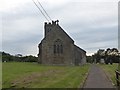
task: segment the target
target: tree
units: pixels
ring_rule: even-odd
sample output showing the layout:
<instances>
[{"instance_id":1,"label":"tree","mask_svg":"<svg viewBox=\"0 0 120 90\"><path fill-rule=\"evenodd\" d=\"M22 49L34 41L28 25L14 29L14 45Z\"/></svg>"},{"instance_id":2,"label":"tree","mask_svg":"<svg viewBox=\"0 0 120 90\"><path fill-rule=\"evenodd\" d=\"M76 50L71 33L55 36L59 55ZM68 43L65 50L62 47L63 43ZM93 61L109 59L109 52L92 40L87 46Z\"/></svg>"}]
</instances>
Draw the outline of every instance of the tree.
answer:
<instances>
[{"instance_id":1,"label":"tree","mask_svg":"<svg viewBox=\"0 0 120 90\"><path fill-rule=\"evenodd\" d=\"M10 54L3 52L2 52L2 62L14 61L12 60L12 56Z\"/></svg>"},{"instance_id":2,"label":"tree","mask_svg":"<svg viewBox=\"0 0 120 90\"><path fill-rule=\"evenodd\" d=\"M2 62L8 62L12 61L19 62L37 62L37 57L31 55L27 56L23 56L20 54L16 54L15 56L11 55L8 53L2 52Z\"/></svg>"},{"instance_id":3,"label":"tree","mask_svg":"<svg viewBox=\"0 0 120 90\"><path fill-rule=\"evenodd\" d=\"M107 64L111 63L109 64L118 63L119 62L119 58L120 56L119 52L117 48L111 48L113 49L107 48L106 50L102 49L100 49L96 52L98 53L95 53L93 57L94 57L94 60L96 60L96 63L100 62L101 59L104 59L105 63Z\"/></svg>"},{"instance_id":4,"label":"tree","mask_svg":"<svg viewBox=\"0 0 120 90\"><path fill-rule=\"evenodd\" d=\"M100 61L103 57L104 59L105 54L105 50L104 49L100 49L97 51L98 52L94 54L94 61L95 59L96 63L100 63Z\"/></svg>"},{"instance_id":5,"label":"tree","mask_svg":"<svg viewBox=\"0 0 120 90\"><path fill-rule=\"evenodd\" d=\"M86 61L89 63L93 63L93 59L92 56L86 56Z\"/></svg>"},{"instance_id":6,"label":"tree","mask_svg":"<svg viewBox=\"0 0 120 90\"><path fill-rule=\"evenodd\" d=\"M28 56L26 56L22 57L22 61L25 62L37 62L37 57L30 55Z\"/></svg>"}]
</instances>

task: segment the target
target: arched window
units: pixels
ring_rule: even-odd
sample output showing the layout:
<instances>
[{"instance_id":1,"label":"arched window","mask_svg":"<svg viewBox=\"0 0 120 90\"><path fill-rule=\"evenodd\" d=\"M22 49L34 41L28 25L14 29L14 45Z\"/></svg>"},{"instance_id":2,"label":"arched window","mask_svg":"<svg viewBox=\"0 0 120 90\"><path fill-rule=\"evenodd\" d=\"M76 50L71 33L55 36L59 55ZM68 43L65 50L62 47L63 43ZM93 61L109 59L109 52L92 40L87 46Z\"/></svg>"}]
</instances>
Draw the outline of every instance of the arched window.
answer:
<instances>
[{"instance_id":1,"label":"arched window","mask_svg":"<svg viewBox=\"0 0 120 90\"><path fill-rule=\"evenodd\" d=\"M54 53L55 54L62 54L63 52L63 48L62 41L59 39L57 39L54 43L54 51L53 49Z\"/></svg>"},{"instance_id":2,"label":"arched window","mask_svg":"<svg viewBox=\"0 0 120 90\"><path fill-rule=\"evenodd\" d=\"M60 52L63 53L63 45L61 43L60 48Z\"/></svg>"},{"instance_id":3,"label":"arched window","mask_svg":"<svg viewBox=\"0 0 120 90\"><path fill-rule=\"evenodd\" d=\"M54 53L56 53L56 45L54 45Z\"/></svg>"},{"instance_id":4,"label":"arched window","mask_svg":"<svg viewBox=\"0 0 120 90\"><path fill-rule=\"evenodd\" d=\"M59 45L55 45L57 46L57 52L59 55Z\"/></svg>"}]
</instances>

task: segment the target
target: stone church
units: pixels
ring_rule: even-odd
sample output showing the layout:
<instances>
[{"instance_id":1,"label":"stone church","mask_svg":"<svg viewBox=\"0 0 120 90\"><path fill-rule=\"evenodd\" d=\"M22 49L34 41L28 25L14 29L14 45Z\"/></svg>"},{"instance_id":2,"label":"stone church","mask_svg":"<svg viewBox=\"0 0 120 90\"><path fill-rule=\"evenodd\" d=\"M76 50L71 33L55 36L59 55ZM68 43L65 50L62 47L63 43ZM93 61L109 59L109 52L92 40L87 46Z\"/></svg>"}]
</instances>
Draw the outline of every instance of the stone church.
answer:
<instances>
[{"instance_id":1,"label":"stone church","mask_svg":"<svg viewBox=\"0 0 120 90\"><path fill-rule=\"evenodd\" d=\"M74 44L74 40L62 29L58 23L58 19L57 21L52 21L52 23L50 22L45 22L44 27L44 37L38 46L39 50L38 57L38 63L42 64L51 65L81 65L86 63L86 51L82 49Z\"/></svg>"}]
</instances>

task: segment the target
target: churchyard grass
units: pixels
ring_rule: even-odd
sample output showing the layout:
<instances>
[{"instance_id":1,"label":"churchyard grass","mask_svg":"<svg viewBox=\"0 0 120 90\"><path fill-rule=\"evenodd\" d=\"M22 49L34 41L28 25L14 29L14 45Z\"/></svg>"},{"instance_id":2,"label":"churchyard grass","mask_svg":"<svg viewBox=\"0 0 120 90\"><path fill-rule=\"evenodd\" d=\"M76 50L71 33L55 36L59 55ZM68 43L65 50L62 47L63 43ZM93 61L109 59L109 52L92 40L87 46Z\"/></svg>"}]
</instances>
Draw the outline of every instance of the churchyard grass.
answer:
<instances>
[{"instance_id":1,"label":"churchyard grass","mask_svg":"<svg viewBox=\"0 0 120 90\"><path fill-rule=\"evenodd\" d=\"M3 79L2 84L3 88L77 88L81 87L87 75L90 65L88 64L81 66L48 66L42 65L35 63L17 62L7 62L2 64L3 68L2 75L3 76L2 79Z\"/></svg>"},{"instance_id":2,"label":"churchyard grass","mask_svg":"<svg viewBox=\"0 0 120 90\"><path fill-rule=\"evenodd\" d=\"M119 62L118 69L120 73L120 64Z\"/></svg>"},{"instance_id":3,"label":"churchyard grass","mask_svg":"<svg viewBox=\"0 0 120 90\"><path fill-rule=\"evenodd\" d=\"M1 90L2 86L2 54L0 54L0 90Z\"/></svg>"},{"instance_id":4,"label":"churchyard grass","mask_svg":"<svg viewBox=\"0 0 120 90\"><path fill-rule=\"evenodd\" d=\"M116 78L115 74L115 70L118 69L118 64L114 63L115 64L110 65L112 64L105 65L107 64L100 64L100 65L103 69L107 75L110 80L112 81L113 85L116 85L116 79L114 78Z\"/></svg>"}]
</instances>

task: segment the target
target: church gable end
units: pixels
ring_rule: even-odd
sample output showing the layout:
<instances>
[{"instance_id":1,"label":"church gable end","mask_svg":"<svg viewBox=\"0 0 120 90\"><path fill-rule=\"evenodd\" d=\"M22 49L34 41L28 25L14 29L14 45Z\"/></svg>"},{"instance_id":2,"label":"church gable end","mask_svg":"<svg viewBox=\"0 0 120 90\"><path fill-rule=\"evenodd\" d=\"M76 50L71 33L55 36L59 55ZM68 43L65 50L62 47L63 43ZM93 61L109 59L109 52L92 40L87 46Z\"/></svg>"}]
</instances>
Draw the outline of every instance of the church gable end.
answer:
<instances>
[{"instance_id":1,"label":"church gable end","mask_svg":"<svg viewBox=\"0 0 120 90\"><path fill-rule=\"evenodd\" d=\"M56 21L52 21L52 23L48 22L50 23L45 22L44 29L45 30L44 33L44 37L40 44L39 43L38 49L39 47L38 61L39 63L44 64L55 65L53 64L62 65L80 65L80 63L82 63L83 58L82 60L81 56L86 57L86 53L83 52L83 50L77 48L76 50L75 47L73 39L58 25L58 20Z\"/></svg>"},{"instance_id":2,"label":"church gable end","mask_svg":"<svg viewBox=\"0 0 120 90\"><path fill-rule=\"evenodd\" d=\"M45 22L44 29L45 30L44 33L44 39L42 40L47 39L49 40L50 39L56 38L54 37L63 38L72 43L74 43L73 39L59 26L58 21L52 21L52 23L48 22L50 23Z\"/></svg>"}]
</instances>

